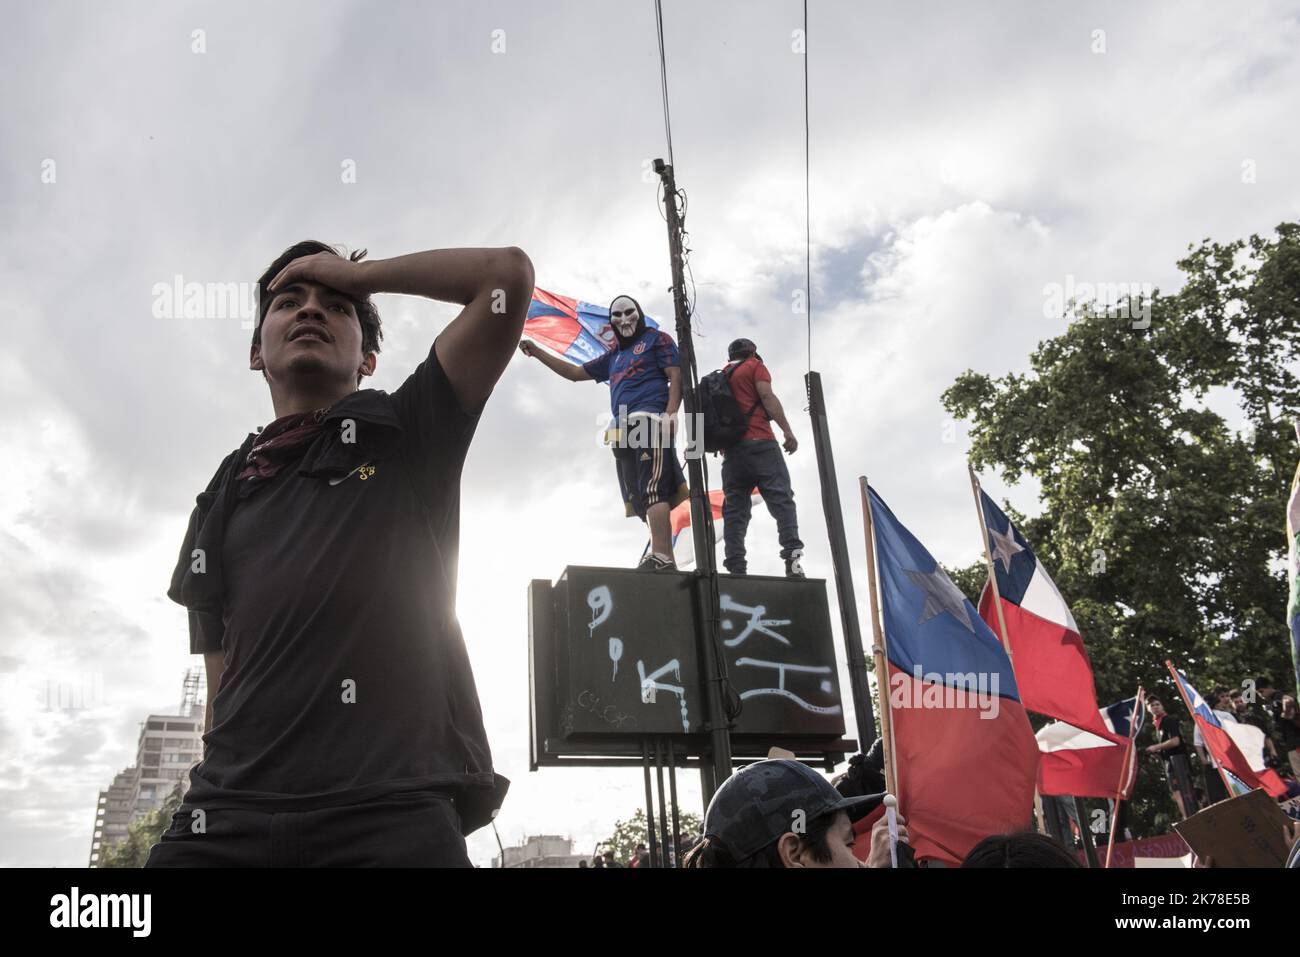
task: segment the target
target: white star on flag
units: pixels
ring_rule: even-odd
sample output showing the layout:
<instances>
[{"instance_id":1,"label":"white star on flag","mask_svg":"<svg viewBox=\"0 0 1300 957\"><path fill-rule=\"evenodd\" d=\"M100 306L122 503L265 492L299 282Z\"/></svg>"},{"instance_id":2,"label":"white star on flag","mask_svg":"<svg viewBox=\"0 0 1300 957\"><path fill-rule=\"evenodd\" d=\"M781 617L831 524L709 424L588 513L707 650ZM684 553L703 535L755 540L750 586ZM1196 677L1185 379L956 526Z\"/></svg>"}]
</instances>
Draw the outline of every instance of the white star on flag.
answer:
<instances>
[{"instance_id":1,"label":"white star on flag","mask_svg":"<svg viewBox=\"0 0 1300 957\"><path fill-rule=\"evenodd\" d=\"M965 596L951 580L942 567L936 563L934 570L928 573L907 569L906 573L925 595L925 602L918 624L923 624L931 618L947 612L973 634L974 630L967 609Z\"/></svg>"},{"instance_id":2,"label":"white star on flag","mask_svg":"<svg viewBox=\"0 0 1300 957\"><path fill-rule=\"evenodd\" d=\"M1009 574L1011 559L1018 553L1025 550L1015 540L1013 534L1013 528L1009 522L1007 530L1004 534L993 528L988 529L994 555L994 561L1002 561L1004 565L1004 571Z\"/></svg>"}]
</instances>

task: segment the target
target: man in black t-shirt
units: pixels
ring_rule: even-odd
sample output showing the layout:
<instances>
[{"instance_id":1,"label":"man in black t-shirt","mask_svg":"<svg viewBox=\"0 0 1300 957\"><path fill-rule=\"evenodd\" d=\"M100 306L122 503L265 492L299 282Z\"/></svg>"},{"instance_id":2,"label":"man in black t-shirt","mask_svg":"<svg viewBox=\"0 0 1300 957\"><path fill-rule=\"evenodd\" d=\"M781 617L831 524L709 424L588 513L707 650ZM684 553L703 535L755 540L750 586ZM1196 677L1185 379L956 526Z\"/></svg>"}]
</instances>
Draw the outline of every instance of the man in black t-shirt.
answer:
<instances>
[{"instance_id":1,"label":"man in black t-shirt","mask_svg":"<svg viewBox=\"0 0 1300 957\"><path fill-rule=\"evenodd\" d=\"M210 694L202 761L191 770L191 787L146 866L469 866L463 837L493 818L509 783L494 772L473 676L455 613L460 471L482 409L518 342L533 287L532 263L516 248L434 250L371 263L343 257L322 243L302 242L285 251L259 280L260 312L249 360L269 386L276 419L227 457L198 499L168 594L189 609L190 651L205 656ZM391 394L358 386L375 369L382 331L371 295L380 292L416 295L464 305L413 373Z\"/></svg>"},{"instance_id":2,"label":"man in black t-shirt","mask_svg":"<svg viewBox=\"0 0 1300 957\"><path fill-rule=\"evenodd\" d=\"M1147 697L1147 708L1152 717L1158 743L1146 747L1147 753L1158 755L1164 762L1167 781L1172 796L1183 819L1197 812L1197 804L1192 787L1186 748L1177 719L1165 711L1161 700L1155 697Z\"/></svg>"}]
</instances>

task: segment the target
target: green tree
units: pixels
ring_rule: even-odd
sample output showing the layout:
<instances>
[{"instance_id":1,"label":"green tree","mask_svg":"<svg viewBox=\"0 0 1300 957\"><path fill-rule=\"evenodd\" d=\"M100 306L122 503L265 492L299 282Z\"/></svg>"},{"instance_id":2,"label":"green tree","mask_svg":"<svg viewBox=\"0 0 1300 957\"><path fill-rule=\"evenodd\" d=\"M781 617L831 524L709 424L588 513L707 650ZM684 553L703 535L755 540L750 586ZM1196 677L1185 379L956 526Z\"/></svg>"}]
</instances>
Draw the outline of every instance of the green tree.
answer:
<instances>
[{"instance_id":1,"label":"green tree","mask_svg":"<svg viewBox=\"0 0 1300 957\"><path fill-rule=\"evenodd\" d=\"M612 835L601 844L598 852L602 854L608 850L614 851L616 860L623 866L627 866L634 856L637 843L649 846L645 810L639 807L630 819L617 822ZM679 835L685 841L702 833L703 825L700 816L690 812L679 811ZM672 840L671 810L667 824L668 839ZM656 812L656 841L660 841L660 823Z\"/></svg>"},{"instance_id":2,"label":"green tree","mask_svg":"<svg viewBox=\"0 0 1300 957\"><path fill-rule=\"evenodd\" d=\"M1284 566L1286 497L1298 454L1291 422L1300 406L1300 223L1283 223L1274 236L1220 244L1205 239L1178 263L1186 282L1176 295L1154 294L1143 304L1149 307L1150 326L1089 303L1076 303L1065 332L1038 345L1030 358L1031 372L997 378L968 370L942 395L946 409L970 423L974 467L998 471L1009 484L1027 476L1040 484L1041 514L1016 521L1071 605L1092 661L1101 704L1131 696L1139 683L1182 711L1163 661L1171 658L1201 690L1220 684L1239 686L1260 673L1272 674L1282 689L1292 684ZM1133 810L1148 831L1171 813L1158 767L1147 759Z\"/></svg>"},{"instance_id":3,"label":"green tree","mask_svg":"<svg viewBox=\"0 0 1300 957\"><path fill-rule=\"evenodd\" d=\"M162 834L169 826L171 818L182 802L181 789L179 781L161 806L139 817L129 825L127 837L110 845L101 852L100 868L139 868L144 866L151 847L158 842Z\"/></svg>"}]
</instances>

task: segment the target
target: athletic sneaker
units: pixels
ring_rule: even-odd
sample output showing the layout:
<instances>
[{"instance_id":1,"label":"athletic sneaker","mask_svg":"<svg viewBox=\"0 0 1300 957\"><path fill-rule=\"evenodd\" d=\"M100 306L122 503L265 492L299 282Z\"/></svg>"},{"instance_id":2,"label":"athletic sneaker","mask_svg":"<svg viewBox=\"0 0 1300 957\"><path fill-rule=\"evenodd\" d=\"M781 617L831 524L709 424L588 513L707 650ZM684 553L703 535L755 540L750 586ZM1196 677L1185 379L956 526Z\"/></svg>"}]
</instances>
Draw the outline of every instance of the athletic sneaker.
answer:
<instances>
[{"instance_id":1,"label":"athletic sneaker","mask_svg":"<svg viewBox=\"0 0 1300 957\"><path fill-rule=\"evenodd\" d=\"M652 553L648 553L641 561L637 567L637 571L657 572L670 571L676 571L677 569L675 562L660 557Z\"/></svg>"},{"instance_id":2,"label":"athletic sneaker","mask_svg":"<svg viewBox=\"0 0 1300 957\"><path fill-rule=\"evenodd\" d=\"M806 575L802 565L803 549L796 549L790 553L789 557L785 561L785 569L786 577L794 579L805 579Z\"/></svg>"}]
</instances>

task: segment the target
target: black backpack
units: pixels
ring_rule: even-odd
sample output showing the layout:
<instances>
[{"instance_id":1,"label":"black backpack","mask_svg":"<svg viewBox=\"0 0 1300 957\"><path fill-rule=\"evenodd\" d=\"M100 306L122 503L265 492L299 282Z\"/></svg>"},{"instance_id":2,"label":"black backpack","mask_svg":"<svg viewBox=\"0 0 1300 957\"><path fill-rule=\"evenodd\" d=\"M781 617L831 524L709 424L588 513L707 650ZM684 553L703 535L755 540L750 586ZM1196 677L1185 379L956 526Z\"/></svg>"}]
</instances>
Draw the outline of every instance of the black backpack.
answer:
<instances>
[{"instance_id":1,"label":"black backpack","mask_svg":"<svg viewBox=\"0 0 1300 957\"><path fill-rule=\"evenodd\" d=\"M742 412L731 387L730 378L742 363L736 363L710 373L700 380L698 390L700 411L703 417L702 427L705 452L718 452L723 451L738 443L746 431L753 412L761 406L761 399L747 411Z\"/></svg>"}]
</instances>

